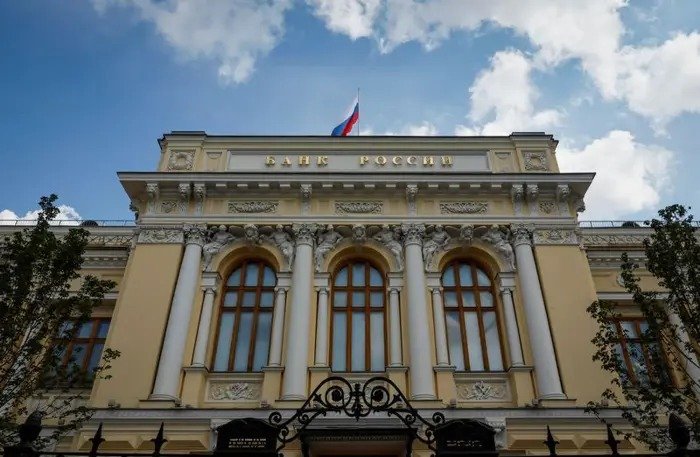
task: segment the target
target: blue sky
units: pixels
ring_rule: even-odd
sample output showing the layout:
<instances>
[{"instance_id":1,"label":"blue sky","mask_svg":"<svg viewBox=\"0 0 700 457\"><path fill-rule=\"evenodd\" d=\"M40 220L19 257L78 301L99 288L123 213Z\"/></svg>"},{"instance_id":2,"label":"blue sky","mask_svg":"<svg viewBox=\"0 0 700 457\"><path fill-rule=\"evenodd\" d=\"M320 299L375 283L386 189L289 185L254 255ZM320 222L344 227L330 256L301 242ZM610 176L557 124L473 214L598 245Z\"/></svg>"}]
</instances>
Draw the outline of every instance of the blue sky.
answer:
<instances>
[{"instance_id":1,"label":"blue sky","mask_svg":"<svg viewBox=\"0 0 700 457\"><path fill-rule=\"evenodd\" d=\"M700 196L696 178L700 163L696 132L700 117L700 1L642 1L600 0L580 1L352 0L152 0L27 0L0 2L0 134L2 138L0 177L0 219L22 216L35 209L39 196L57 192L69 216L99 219L129 219L128 203L115 171L154 170L159 156L156 139L169 130L202 130L218 134L329 134L360 86L361 90L360 130L364 134L415 134L424 135L507 134L512 131L535 130L553 133L560 142L558 157L563 170L598 172L583 219L631 219L648 217L665 204L676 202L697 206Z\"/></svg>"}]
</instances>

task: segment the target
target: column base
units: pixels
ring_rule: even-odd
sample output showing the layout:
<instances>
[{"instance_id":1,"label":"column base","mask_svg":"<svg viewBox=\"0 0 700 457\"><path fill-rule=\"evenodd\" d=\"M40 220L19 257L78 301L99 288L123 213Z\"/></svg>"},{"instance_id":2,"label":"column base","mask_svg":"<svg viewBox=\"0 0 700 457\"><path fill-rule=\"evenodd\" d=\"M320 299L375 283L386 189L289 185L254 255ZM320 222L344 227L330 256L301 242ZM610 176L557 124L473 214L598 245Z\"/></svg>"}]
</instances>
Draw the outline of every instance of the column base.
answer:
<instances>
[{"instance_id":1,"label":"column base","mask_svg":"<svg viewBox=\"0 0 700 457\"><path fill-rule=\"evenodd\" d=\"M147 400L150 401L172 401L178 403L180 402L180 398L171 395L165 394L150 394Z\"/></svg>"},{"instance_id":2,"label":"column base","mask_svg":"<svg viewBox=\"0 0 700 457\"><path fill-rule=\"evenodd\" d=\"M568 399L566 395L562 393L550 393L552 394L547 394L538 396L538 400L566 400Z\"/></svg>"},{"instance_id":3,"label":"column base","mask_svg":"<svg viewBox=\"0 0 700 457\"><path fill-rule=\"evenodd\" d=\"M432 394L418 394L414 395L411 395L411 400L415 400L417 401L424 400L433 401L437 400L437 396Z\"/></svg>"},{"instance_id":4,"label":"column base","mask_svg":"<svg viewBox=\"0 0 700 457\"><path fill-rule=\"evenodd\" d=\"M280 400L285 401L304 401L308 398L304 395L298 394L287 394L280 397Z\"/></svg>"}]
</instances>

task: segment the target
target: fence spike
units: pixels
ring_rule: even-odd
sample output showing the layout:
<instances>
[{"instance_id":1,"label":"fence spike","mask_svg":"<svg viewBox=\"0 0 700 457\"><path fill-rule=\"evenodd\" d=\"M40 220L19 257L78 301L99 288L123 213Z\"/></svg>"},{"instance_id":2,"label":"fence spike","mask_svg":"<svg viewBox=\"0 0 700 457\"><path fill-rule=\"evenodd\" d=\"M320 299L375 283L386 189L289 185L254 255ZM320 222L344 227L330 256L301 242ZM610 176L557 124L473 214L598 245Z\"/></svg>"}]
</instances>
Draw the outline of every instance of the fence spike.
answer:
<instances>
[{"instance_id":1,"label":"fence spike","mask_svg":"<svg viewBox=\"0 0 700 457\"><path fill-rule=\"evenodd\" d=\"M102 437L102 429L103 425L101 421L94 436L89 440L92 442L91 449L89 453L90 457L96 457L97 455L98 449L101 443L106 440Z\"/></svg>"},{"instance_id":2,"label":"fence spike","mask_svg":"<svg viewBox=\"0 0 700 457\"><path fill-rule=\"evenodd\" d=\"M150 440L150 441L154 443L154 448L153 457L157 457L160 456L160 452L162 447L168 440L164 438L164 422L161 423L159 430L156 437Z\"/></svg>"},{"instance_id":3,"label":"fence spike","mask_svg":"<svg viewBox=\"0 0 700 457\"><path fill-rule=\"evenodd\" d=\"M607 440L603 442L608 445L612 452L611 456L619 456L618 447L620 440L616 440L615 438L610 424L606 424L607 430Z\"/></svg>"},{"instance_id":4,"label":"fence spike","mask_svg":"<svg viewBox=\"0 0 700 457\"><path fill-rule=\"evenodd\" d=\"M556 451L556 446L560 442L555 440L551 433L550 427L548 425L547 428L547 439L543 442L547 447L549 451L549 456L553 457L557 456Z\"/></svg>"}]
</instances>

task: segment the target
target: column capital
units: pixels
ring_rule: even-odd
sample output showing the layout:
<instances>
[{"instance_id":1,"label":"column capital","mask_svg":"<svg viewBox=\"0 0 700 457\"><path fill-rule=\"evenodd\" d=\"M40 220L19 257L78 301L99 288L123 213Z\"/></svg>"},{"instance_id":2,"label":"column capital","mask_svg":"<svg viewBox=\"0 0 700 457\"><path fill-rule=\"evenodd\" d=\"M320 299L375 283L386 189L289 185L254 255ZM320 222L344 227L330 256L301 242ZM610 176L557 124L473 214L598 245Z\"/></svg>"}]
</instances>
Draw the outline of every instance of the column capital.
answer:
<instances>
[{"instance_id":1,"label":"column capital","mask_svg":"<svg viewBox=\"0 0 700 457\"><path fill-rule=\"evenodd\" d=\"M276 286L274 290L276 294L285 293L287 293L289 289L289 286L278 286L280 285Z\"/></svg>"},{"instance_id":2,"label":"column capital","mask_svg":"<svg viewBox=\"0 0 700 457\"><path fill-rule=\"evenodd\" d=\"M185 244L195 244L201 247L205 244L206 234L206 225L183 224L183 229L185 241Z\"/></svg>"},{"instance_id":3,"label":"column capital","mask_svg":"<svg viewBox=\"0 0 700 457\"><path fill-rule=\"evenodd\" d=\"M313 246L315 235L318 229L317 224L313 223L303 223L301 224L293 224L292 228L295 238L296 245L306 245Z\"/></svg>"},{"instance_id":4,"label":"column capital","mask_svg":"<svg viewBox=\"0 0 700 457\"><path fill-rule=\"evenodd\" d=\"M416 224L413 223L409 224L402 224L401 229L404 236L404 243L406 246L415 244L416 245L422 245L422 239L425 233L426 229L425 224Z\"/></svg>"},{"instance_id":5,"label":"column capital","mask_svg":"<svg viewBox=\"0 0 700 457\"><path fill-rule=\"evenodd\" d=\"M394 293L399 294L401 290L401 287L395 286L393 287L389 287L389 293Z\"/></svg>"},{"instance_id":6,"label":"column capital","mask_svg":"<svg viewBox=\"0 0 700 457\"><path fill-rule=\"evenodd\" d=\"M501 286L500 285L499 290L501 294L505 293L509 293L512 295L514 292L514 286Z\"/></svg>"},{"instance_id":7,"label":"column capital","mask_svg":"<svg viewBox=\"0 0 700 457\"><path fill-rule=\"evenodd\" d=\"M511 232L513 236L513 245L518 246L522 244L532 245L532 234L534 227L522 224L511 225Z\"/></svg>"},{"instance_id":8,"label":"column capital","mask_svg":"<svg viewBox=\"0 0 700 457\"><path fill-rule=\"evenodd\" d=\"M431 288L431 293L434 294L438 294L442 293L443 289L443 287L441 286L436 286Z\"/></svg>"},{"instance_id":9,"label":"column capital","mask_svg":"<svg viewBox=\"0 0 700 457\"><path fill-rule=\"evenodd\" d=\"M329 292L329 288L326 286L315 286L315 291L319 293L320 294L328 294Z\"/></svg>"}]
</instances>

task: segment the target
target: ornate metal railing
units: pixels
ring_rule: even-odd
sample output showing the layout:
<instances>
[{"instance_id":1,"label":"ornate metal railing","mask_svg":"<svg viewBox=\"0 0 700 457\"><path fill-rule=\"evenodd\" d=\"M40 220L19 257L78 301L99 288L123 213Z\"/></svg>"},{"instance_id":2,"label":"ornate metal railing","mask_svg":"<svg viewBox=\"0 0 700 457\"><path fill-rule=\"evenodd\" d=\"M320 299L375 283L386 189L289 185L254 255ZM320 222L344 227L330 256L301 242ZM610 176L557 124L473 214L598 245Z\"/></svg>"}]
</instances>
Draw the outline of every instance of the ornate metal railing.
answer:
<instances>
[{"instance_id":1,"label":"ornate metal railing","mask_svg":"<svg viewBox=\"0 0 700 457\"><path fill-rule=\"evenodd\" d=\"M644 220L628 220L624 221L618 220L583 220L578 222L581 228L647 228ZM691 225L700 228L700 221L693 221Z\"/></svg>"},{"instance_id":2,"label":"ornate metal railing","mask_svg":"<svg viewBox=\"0 0 700 457\"><path fill-rule=\"evenodd\" d=\"M135 226L136 222L132 219L102 219L98 220L88 219L82 219L78 220L74 219L68 219L64 220L54 220L49 223L53 226L78 227L80 226L89 228L90 227L126 227ZM37 220L23 219L12 219L10 220L0 220L0 226L31 226L36 225Z\"/></svg>"}]
</instances>

